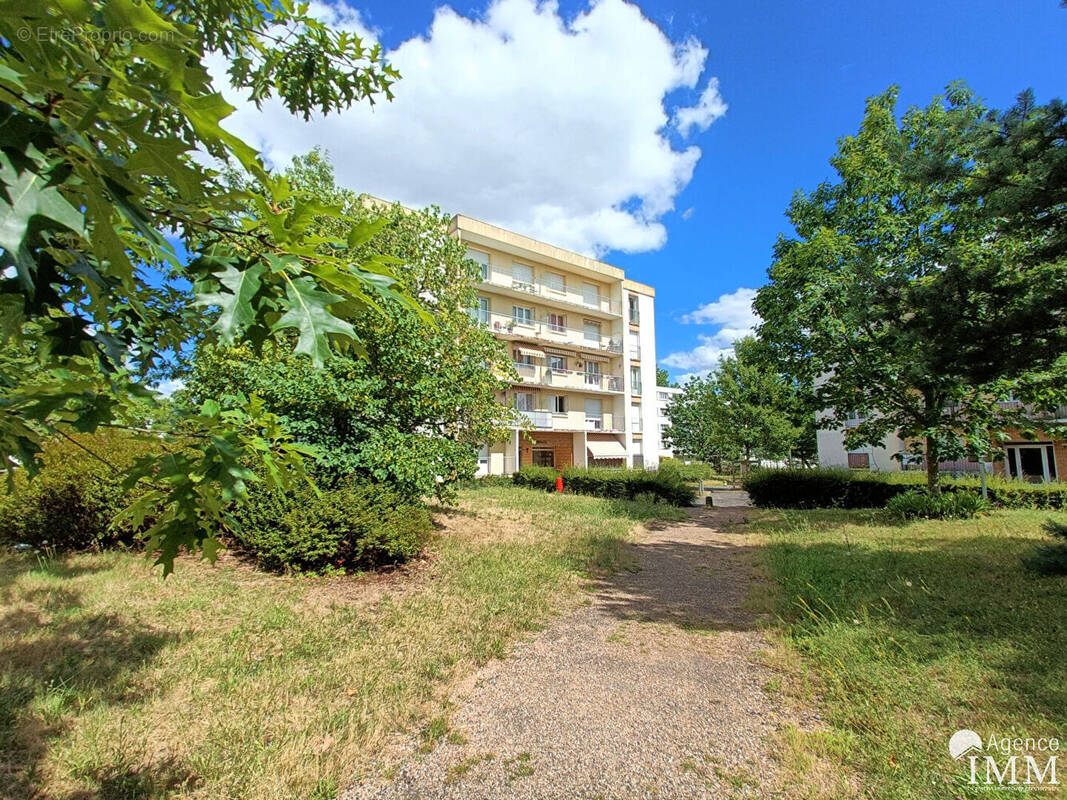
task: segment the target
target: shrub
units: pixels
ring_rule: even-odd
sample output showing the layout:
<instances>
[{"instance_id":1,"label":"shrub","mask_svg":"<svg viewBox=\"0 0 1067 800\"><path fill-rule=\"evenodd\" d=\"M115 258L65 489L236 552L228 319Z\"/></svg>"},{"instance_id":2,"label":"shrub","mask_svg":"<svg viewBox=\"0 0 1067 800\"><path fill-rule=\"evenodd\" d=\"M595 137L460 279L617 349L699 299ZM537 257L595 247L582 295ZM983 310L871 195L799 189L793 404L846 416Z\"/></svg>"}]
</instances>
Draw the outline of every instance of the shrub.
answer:
<instances>
[{"instance_id":1,"label":"shrub","mask_svg":"<svg viewBox=\"0 0 1067 800\"><path fill-rule=\"evenodd\" d=\"M1044 530L1058 540L1052 543L1039 546L1031 555L1023 558L1024 565L1031 570L1043 575L1067 575L1067 525L1050 520L1043 524Z\"/></svg>"},{"instance_id":2,"label":"shrub","mask_svg":"<svg viewBox=\"0 0 1067 800\"><path fill-rule=\"evenodd\" d=\"M601 497L632 500L641 495L650 495L673 505L683 506L689 504L694 496L692 490L679 475L671 470L650 471L641 469L584 468L569 467L562 472L565 489L574 493ZM561 474L553 468L526 466L513 476L516 485L549 491L555 489L556 478Z\"/></svg>"},{"instance_id":3,"label":"shrub","mask_svg":"<svg viewBox=\"0 0 1067 800\"><path fill-rule=\"evenodd\" d=\"M903 520L914 519L969 519L989 509L990 503L977 494L967 491L954 491L935 496L923 491L909 490L893 497L887 502L886 509L890 515Z\"/></svg>"},{"instance_id":4,"label":"shrub","mask_svg":"<svg viewBox=\"0 0 1067 800\"><path fill-rule=\"evenodd\" d=\"M514 474L512 480L515 485L546 491L555 490L556 480L561 473L552 467L545 467L528 465L520 468L518 472Z\"/></svg>"},{"instance_id":5,"label":"shrub","mask_svg":"<svg viewBox=\"0 0 1067 800\"><path fill-rule=\"evenodd\" d=\"M387 484L361 483L351 479L317 495L309 486L286 492L270 490L257 484L250 489L248 501L236 506L233 512L240 529L232 535L234 544L268 569L321 572L373 566L408 559L419 552L432 527L425 506L410 500Z\"/></svg>"},{"instance_id":6,"label":"shrub","mask_svg":"<svg viewBox=\"0 0 1067 800\"><path fill-rule=\"evenodd\" d=\"M62 550L96 549L119 543L133 543L138 532L122 521L116 521L115 517L141 493L137 490L127 491L121 487L123 475L120 471L140 457L156 451L157 445L151 438L141 438L114 431L104 431L94 434L75 434L72 441L65 439L52 439L45 442L42 453L43 469L30 480L22 468L14 474L15 491L0 488L0 540L12 543L25 543L37 547L47 546ZM107 464L87 452L85 448L100 456Z\"/></svg>"},{"instance_id":7,"label":"shrub","mask_svg":"<svg viewBox=\"0 0 1067 800\"><path fill-rule=\"evenodd\" d=\"M818 469L760 469L751 471L743 483L754 505L762 507L791 508L868 508L885 507L891 498L911 490L921 490L925 485L925 475L918 473L875 473L822 468ZM993 508L1030 508L1046 510L1067 510L1067 483L1031 484L989 475L987 482L989 502ZM941 484L945 495L961 492L975 494L980 486L978 478L943 479Z\"/></svg>"},{"instance_id":8,"label":"shrub","mask_svg":"<svg viewBox=\"0 0 1067 800\"><path fill-rule=\"evenodd\" d=\"M659 469L674 469L686 482L693 482L712 479L716 477L715 469L711 464L704 462L685 463L675 458L664 457L659 460Z\"/></svg>"}]
</instances>

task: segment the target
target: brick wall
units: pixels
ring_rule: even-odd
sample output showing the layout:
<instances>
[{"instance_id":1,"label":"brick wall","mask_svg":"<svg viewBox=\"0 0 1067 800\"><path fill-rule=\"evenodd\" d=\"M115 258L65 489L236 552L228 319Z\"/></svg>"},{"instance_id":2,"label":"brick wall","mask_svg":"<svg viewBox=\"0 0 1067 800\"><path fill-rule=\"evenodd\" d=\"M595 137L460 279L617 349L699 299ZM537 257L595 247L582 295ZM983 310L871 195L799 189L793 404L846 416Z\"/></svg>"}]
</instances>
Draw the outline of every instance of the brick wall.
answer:
<instances>
[{"instance_id":1,"label":"brick wall","mask_svg":"<svg viewBox=\"0 0 1067 800\"><path fill-rule=\"evenodd\" d=\"M573 460L573 434L556 432L520 432L519 450L520 454L520 466L525 466L533 463L533 447L542 448L551 447L554 454L554 463L556 468L562 469L572 464Z\"/></svg>"}]
</instances>

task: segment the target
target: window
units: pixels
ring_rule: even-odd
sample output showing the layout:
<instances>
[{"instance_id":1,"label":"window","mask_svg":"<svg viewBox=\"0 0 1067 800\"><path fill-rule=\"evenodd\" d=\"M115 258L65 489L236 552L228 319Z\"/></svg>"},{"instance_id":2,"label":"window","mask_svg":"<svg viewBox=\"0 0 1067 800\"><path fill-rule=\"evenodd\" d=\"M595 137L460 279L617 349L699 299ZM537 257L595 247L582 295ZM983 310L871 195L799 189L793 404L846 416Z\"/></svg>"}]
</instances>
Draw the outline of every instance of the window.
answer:
<instances>
[{"instance_id":1,"label":"window","mask_svg":"<svg viewBox=\"0 0 1067 800\"><path fill-rule=\"evenodd\" d=\"M566 369L566 361L564 357L560 356L549 355L547 358L547 365L550 370L556 372L564 372Z\"/></svg>"},{"instance_id":2,"label":"window","mask_svg":"<svg viewBox=\"0 0 1067 800\"><path fill-rule=\"evenodd\" d=\"M489 321L489 299L485 297L478 297L476 307L470 309L470 315L475 321L483 325L488 325Z\"/></svg>"},{"instance_id":3,"label":"window","mask_svg":"<svg viewBox=\"0 0 1067 800\"><path fill-rule=\"evenodd\" d=\"M533 322L533 308L514 305L512 309L512 319L514 323L523 325L532 326Z\"/></svg>"},{"instance_id":4,"label":"window","mask_svg":"<svg viewBox=\"0 0 1067 800\"><path fill-rule=\"evenodd\" d=\"M467 257L480 265L481 271L481 281L489 281L489 254L469 247L467 253Z\"/></svg>"},{"instance_id":5,"label":"window","mask_svg":"<svg viewBox=\"0 0 1067 800\"><path fill-rule=\"evenodd\" d=\"M529 412L535 410L535 397L533 393L519 392L514 395L514 406L516 410Z\"/></svg>"},{"instance_id":6,"label":"window","mask_svg":"<svg viewBox=\"0 0 1067 800\"><path fill-rule=\"evenodd\" d=\"M640 337L638 333L632 331L629 333L630 359L640 359L641 357Z\"/></svg>"},{"instance_id":7,"label":"window","mask_svg":"<svg viewBox=\"0 0 1067 800\"><path fill-rule=\"evenodd\" d=\"M513 284L518 288L533 289L533 268L528 265L513 262L512 270Z\"/></svg>"},{"instance_id":8,"label":"window","mask_svg":"<svg viewBox=\"0 0 1067 800\"><path fill-rule=\"evenodd\" d=\"M564 293L566 285L565 282L565 278L563 274L554 272L545 272L545 284L549 290L560 293Z\"/></svg>"},{"instance_id":9,"label":"window","mask_svg":"<svg viewBox=\"0 0 1067 800\"><path fill-rule=\"evenodd\" d=\"M585 402L585 413L587 424L587 429L598 430L602 428L602 408L600 399L588 398Z\"/></svg>"},{"instance_id":10,"label":"window","mask_svg":"<svg viewBox=\"0 0 1067 800\"><path fill-rule=\"evenodd\" d=\"M659 391L657 395L658 400L663 401L669 401L670 397L670 393Z\"/></svg>"},{"instance_id":11,"label":"window","mask_svg":"<svg viewBox=\"0 0 1067 800\"><path fill-rule=\"evenodd\" d=\"M562 414L566 413L566 397L561 395L549 396L549 410L555 414Z\"/></svg>"},{"instance_id":12,"label":"window","mask_svg":"<svg viewBox=\"0 0 1067 800\"><path fill-rule=\"evenodd\" d=\"M601 382L601 366L599 362L586 361L585 366L585 382L587 385L600 386Z\"/></svg>"},{"instance_id":13,"label":"window","mask_svg":"<svg viewBox=\"0 0 1067 800\"><path fill-rule=\"evenodd\" d=\"M863 452L850 452L847 454L848 466L851 469L870 469L870 454Z\"/></svg>"},{"instance_id":14,"label":"window","mask_svg":"<svg viewBox=\"0 0 1067 800\"><path fill-rule=\"evenodd\" d=\"M522 353L518 351L514 351L514 364L533 367L534 365L534 360L532 355Z\"/></svg>"},{"instance_id":15,"label":"window","mask_svg":"<svg viewBox=\"0 0 1067 800\"><path fill-rule=\"evenodd\" d=\"M632 392L637 393L642 393L640 367L636 366L631 366L631 382Z\"/></svg>"},{"instance_id":16,"label":"window","mask_svg":"<svg viewBox=\"0 0 1067 800\"><path fill-rule=\"evenodd\" d=\"M547 323L550 330L557 332L565 332L565 316L561 314L549 313L547 316Z\"/></svg>"},{"instance_id":17,"label":"window","mask_svg":"<svg viewBox=\"0 0 1067 800\"><path fill-rule=\"evenodd\" d=\"M584 338L585 342L599 346L601 339L600 328L600 324L596 322L585 321L583 326L584 332Z\"/></svg>"},{"instance_id":18,"label":"window","mask_svg":"<svg viewBox=\"0 0 1067 800\"><path fill-rule=\"evenodd\" d=\"M584 305L596 308L599 308L599 293L597 285L585 282L583 285L582 293Z\"/></svg>"},{"instance_id":19,"label":"window","mask_svg":"<svg viewBox=\"0 0 1067 800\"><path fill-rule=\"evenodd\" d=\"M547 448L535 448L532 452L532 462L534 466L550 467L554 467L554 450Z\"/></svg>"},{"instance_id":20,"label":"window","mask_svg":"<svg viewBox=\"0 0 1067 800\"><path fill-rule=\"evenodd\" d=\"M638 297L634 295L629 295L628 300L629 319L631 323L638 324L640 321L639 304Z\"/></svg>"}]
</instances>

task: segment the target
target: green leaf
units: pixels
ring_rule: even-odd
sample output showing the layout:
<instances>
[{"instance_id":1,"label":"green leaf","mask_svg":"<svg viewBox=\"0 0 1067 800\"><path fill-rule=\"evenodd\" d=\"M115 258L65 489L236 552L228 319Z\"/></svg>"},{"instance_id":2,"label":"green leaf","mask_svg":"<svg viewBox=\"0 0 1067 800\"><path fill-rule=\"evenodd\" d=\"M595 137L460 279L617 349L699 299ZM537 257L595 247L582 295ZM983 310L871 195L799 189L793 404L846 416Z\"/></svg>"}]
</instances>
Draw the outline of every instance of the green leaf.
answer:
<instances>
[{"instance_id":1,"label":"green leaf","mask_svg":"<svg viewBox=\"0 0 1067 800\"><path fill-rule=\"evenodd\" d=\"M197 305L218 306L221 310L219 317L212 327L218 334L223 343L230 344L238 334L256 320L256 311L251 302L261 287L261 277L266 269L264 263L256 262L242 271L229 264L222 273L217 275L218 280L229 292L200 293L195 301Z\"/></svg>"},{"instance_id":2,"label":"green leaf","mask_svg":"<svg viewBox=\"0 0 1067 800\"><path fill-rule=\"evenodd\" d=\"M16 253L22 247L31 219L36 216L42 216L76 233L84 232L84 216L67 201L55 186L48 186L46 178L28 168L18 171L6 154L0 154L0 180L6 189L0 199L0 247L10 253Z\"/></svg>"},{"instance_id":3,"label":"green leaf","mask_svg":"<svg viewBox=\"0 0 1067 800\"><path fill-rule=\"evenodd\" d=\"M289 308L272 328L273 332L294 327L300 332L295 352L309 355L316 366L321 366L331 354L328 336L332 334L354 339L356 335L352 325L332 314L327 307L331 304L345 301L343 297L319 291L313 280L306 276L289 281L286 291Z\"/></svg>"}]
</instances>

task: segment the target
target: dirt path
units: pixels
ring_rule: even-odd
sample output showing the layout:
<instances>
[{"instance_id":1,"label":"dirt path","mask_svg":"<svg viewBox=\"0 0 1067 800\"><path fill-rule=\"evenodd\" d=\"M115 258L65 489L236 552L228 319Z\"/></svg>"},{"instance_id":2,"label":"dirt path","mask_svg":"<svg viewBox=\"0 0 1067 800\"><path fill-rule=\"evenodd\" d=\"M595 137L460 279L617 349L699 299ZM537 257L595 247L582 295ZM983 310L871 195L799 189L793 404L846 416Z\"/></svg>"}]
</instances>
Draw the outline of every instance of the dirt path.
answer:
<instances>
[{"instance_id":1,"label":"dirt path","mask_svg":"<svg viewBox=\"0 0 1067 800\"><path fill-rule=\"evenodd\" d=\"M770 677L756 655L765 646L745 601L752 579L752 554L742 534L728 527L744 517L741 508L692 509L688 521L651 526L632 547L641 569L616 576L602 583L589 605L553 620L547 629L519 647L509 658L486 667L450 719L452 727L462 738L408 759L390 781L352 787L344 798L493 800L683 798L761 797L770 795L774 777L764 738L777 726L777 711L761 689ZM719 493L716 503L744 501L742 497Z\"/></svg>"}]
</instances>

